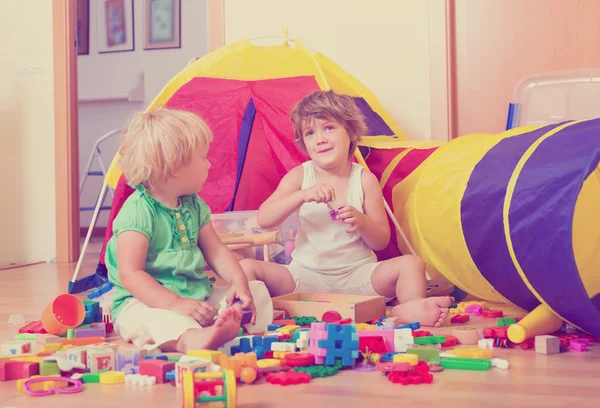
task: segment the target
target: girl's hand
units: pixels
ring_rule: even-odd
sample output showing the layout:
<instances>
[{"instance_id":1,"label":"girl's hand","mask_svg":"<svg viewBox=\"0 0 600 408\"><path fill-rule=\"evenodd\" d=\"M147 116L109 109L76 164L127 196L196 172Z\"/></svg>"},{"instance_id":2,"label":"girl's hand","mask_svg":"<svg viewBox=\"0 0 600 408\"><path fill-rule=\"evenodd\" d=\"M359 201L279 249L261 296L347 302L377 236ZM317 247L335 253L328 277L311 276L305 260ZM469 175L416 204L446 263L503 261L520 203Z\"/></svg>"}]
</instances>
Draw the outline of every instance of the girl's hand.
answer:
<instances>
[{"instance_id":1,"label":"girl's hand","mask_svg":"<svg viewBox=\"0 0 600 408\"><path fill-rule=\"evenodd\" d=\"M247 283L241 283L239 284L233 284L226 296L226 301L228 306L232 305L234 300L239 299L242 303L242 309L249 309L252 311L252 315L251 324L256 324L256 311L251 292Z\"/></svg>"},{"instance_id":2,"label":"girl's hand","mask_svg":"<svg viewBox=\"0 0 600 408\"><path fill-rule=\"evenodd\" d=\"M328 203L335 200L335 193L334 189L330 185L319 183L307 189L301 190L304 202Z\"/></svg>"},{"instance_id":3,"label":"girl's hand","mask_svg":"<svg viewBox=\"0 0 600 408\"><path fill-rule=\"evenodd\" d=\"M356 231L364 224L366 220L366 216L355 208L351 206L346 206L338 211L337 219L345 223L350 225L350 228L346 230L347 233L351 233Z\"/></svg>"},{"instance_id":4,"label":"girl's hand","mask_svg":"<svg viewBox=\"0 0 600 408\"><path fill-rule=\"evenodd\" d=\"M170 305L168 309L189 317L193 318L204 327L207 327L212 325L217 314L217 310L207 302L191 298L183 298L179 297Z\"/></svg>"}]
</instances>

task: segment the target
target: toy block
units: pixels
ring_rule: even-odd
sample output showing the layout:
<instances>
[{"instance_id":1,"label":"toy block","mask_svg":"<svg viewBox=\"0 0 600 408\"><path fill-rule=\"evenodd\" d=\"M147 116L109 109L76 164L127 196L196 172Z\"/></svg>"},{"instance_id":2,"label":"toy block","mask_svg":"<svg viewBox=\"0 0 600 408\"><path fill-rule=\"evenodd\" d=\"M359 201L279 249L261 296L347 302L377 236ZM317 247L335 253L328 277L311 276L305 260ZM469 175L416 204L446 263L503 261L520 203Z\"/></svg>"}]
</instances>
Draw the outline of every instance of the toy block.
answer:
<instances>
[{"instance_id":1,"label":"toy block","mask_svg":"<svg viewBox=\"0 0 600 408\"><path fill-rule=\"evenodd\" d=\"M420 347L416 348L409 348L406 350L406 354L414 354L418 356L418 360L421 361L429 362L430 360L439 358L439 352L437 349L430 347Z\"/></svg>"},{"instance_id":2,"label":"toy block","mask_svg":"<svg viewBox=\"0 0 600 408\"><path fill-rule=\"evenodd\" d=\"M231 367L235 374L236 378L240 378L241 373L242 369L248 367L257 368L257 357L255 353L252 352L248 353L239 353L229 358L229 360Z\"/></svg>"},{"instance_id":3,"label":"toy block","mask_svg":"<svg viewBox=\"0 0 600 408\"><path fill-rule=\"evenodd\" d=\"M289 319L285 319L281 320L274 320L272 324L275 325L279 325L277 326L282 327L288 325L296 325L296 324L295 320Z\"/></svg>"},{"instance_id":4,"label":"toy block","mask_svg":"<svg viewBox=\"0 0 600 408\"><path fill-rule=\"evenodd\" d=\"M139 368L139 374L142 375L152 376L156 378L156 383L160 384L165 382L166 373L172 370L175 370L175 363L158 359L146 359L140 361Z\"/></svg>"},{"instance_id":5,"label":"toy block","mask_svg":"<svg viewBox=\"0 0 600 408\"><path fill-rule=\"evenodd\" d=\"M294 352L295 350L295 345L292 343L275 342L271 344L271 350L273 351Z\"/></svg>"},{"instance_id":6,"label":"toy block","mask_svg":"<svg viewBox=\"0 0 600 408\"><path fill-rule=\"evenodd\" d=\"M573 351L582 352L586 351L590 341L587 339L581 338L583 339L573 339L569 341L569 349Z\"/></svg>"},{"instance_id":7,"label":"toy block","mask_svg":"<svg viewBox=\"0 0 600 408\"><path fill-rule=\"evenodd\" d=\"M441 347L453 347L457 345L458 344L458 340L455 336L447 335L446 336L446 341L440 344Z\"/></svg>"},{"instance_id":8,"label":"toy block","mask_svg":"<svg viewBox=\"0 0 600 408\"><path fill-rule=\"evenodd\" d=\"M535 336L535 351L542 354L549 355L560 354L560 341L558 337L547 335L541 336Z\"/></svg>"},{"instance_id":9,"label":"toy block","mask_svg":"<svg viewBox=\"0 0 600 408\"><path fill-rule=\"evenodd\" d=\"M464 323L468 322L470 318L469 315L456 315L451 318L451 323L455 324Z\"/></svg>"},{"instance_id":10,"label":"toy block","mask_svg":"<svg viewBox=\"0 0 600 408\"><path fill-rule=\"evenodd\" d=\"M39 374L39 362L26 362L10 360L11 361L6 361L0 362L0 381L9 381L26 378Z\"/></svg>"},{"instance_id":11,"label":"toy block","mask_svg":"<svg viewBox=\"0 0 600 408\"><path fill-rule=\"evenodd\" d=\"M347 325L329 324L327 327L327 340L318 340L318 346L326 349L325 365L334 365L337 361L341 360L342 366L346 367L353 366L358 356L358 349L359 343L358 338L358 334L353 326ZM373 332L369 330L367 333Z\"/></svg>"},{"instance_id":12,"label":"toy block","mask_svg":"<svg viewBox=\"0 0 600 408\"><path fill-rule=\"evenodd\" d=\"M485 338L487 339L482 339L478 341L478 345L479 349L486 350L492 350L494 346L494 341L493 339Z\"/></svg>"},{"instance_id":13,"label":"toy block","mask_svg":"<svg viewBox=\"0 0 600 408\"><path fill-rule=\"evenodd\" d=\"M19 333L15 334L15 340L36 340L36 334L26 333Z\"/></svg>"},{"instance_id":14,"label":"toy block","mask_svg":"<svg viewBox=\"0 0 600 408\"><path fill-rule=\"evenodd\" d=\"M311 375L303 372L290 371L288 372L281 372L268 374L266 377L266 381L273 384L279 384L283 386L297 384L305 383L309 383L311 379Z\"/></svg>"},{"instance_id":15,"label":"toy block","mask_svg":"<svg viewBox=\"0 0 600 408\"><path fill-rule=\"evenodd\" d=\"M59 342L57 343L49 343L43 346L41 350L39 350L43 353L47 353L48 352L53 353L58 351L62 349L63 347L63 345Z\"/></svg>"},{"instance_id":16,"label":"toy block","mask_svg":"<svg viewBox=\"0 0 600 408\"><path fill-rule=\"evenodd\" d=\"M503 311L499 310L484 310L482 313L482 317L487 318L496 318L503 317Z\"/></svg>"},{"instance_id":17,"label":"toy block","mask_svg":"<svg viewBox=\"0 0 600 408\"><path fill-rule=\"evenodd\" d=\"M61 371L59 368L57 363L52 361L42 361L39 366L39 372L41 376L61 375Z\"/></svg>"},{"instance_id":18,"label":"toy block","mask_svg":"<svg viewBox=\"0 0 600 408\"><path fill-rule=\"evenodd\" d=\"M156 378L151 376L136 374L127 374L125 377L125 383L127 384L138 385L151 386L156 384Z\"/></svg>"},{"instance_id":19,"label":"toy block","mask_svg":"<svg viewBox=\"0 0 600 408\"><path fill-rule=\"evenodd\" d=\"M412 366L416 366L417 365L419 360L419 356L415 354L411 354L407 353L408 354L397 354L393 356L393 362L396 363L408 363Z\"/></svg>"},{"instance_id":20,"label":"toy block","mask_svg":"<svg viewBox=\"0 0 600 408\"><path fill-rule=\"evenodd\" d=\"M79 347L72 347L66 350L67 359L82 364L88 369L88 360L87 356L88 350L87 348Z\"/></svg>"},{"instance_id":21,"label":"toy block","mask_svg":"<svg viewBox=\"0 0 600 408\"><path fill-rule=\"evenodd\" d=\"M293 335L293 334L296 330L300 328L300 326L296 325L287 325L276 329L276 332L284 334Z\"/></svg>"},{"instance_id":22,"label":"toy block","mask_svg":"<svg viewBox=\"0 0 600 408\"><path fill-rule=\"evenodd\" d=\"M60 339L60 343L64 345L77 346L92 345L98 343L104 342L105 338L96 336L95 337L75 338Z\"/></svg>"},{"instance_id":23,"label":"toy block","mask_svg":"<svg viewBox=\"0 0 600 408\"><path fill-rule=\"evenodd\" d=\"M361 331L372 330L377 329L377 327L378 326L365 323L355 323L354 326L355 327L357 331Z\"/></svg>"},{"instance_id":24,"label":"toy block","mask_svg":"<svg viewBox=\"0 0 600 408\"><path fill-rule=\"evenodd\" d=\"M462 358L489 359L493 358L492 357L492 350L487 349L483 350L478 348L458 348L446 351L449 354L453 354L457 357Z\"/></svg>"},{"instance_id":25,"label":"toy block","mask_svg":"<svg viewBox=\"0 0 600 408\"><path fill-rule=\"evenodd\" d=\"M27 354L32 353L33 349L33 342L30 340L16 340L3 344L1 347L0 356L11 356Z\"/></svg>"},{"instance_id":26,"label":"toy block","mask_svg":"<svg viewBox=\"0 0 600 408\"><path fill-rule=\"evenodd\" d=\"M39 321L32 321L28 323L21 327L18 331L18 333L44 334L48 333L47 332L43 327L42 320L37 320Z\"/></svg>"},{"instance_id":27,"label":"toy block","mask_svg":"<svg viewBox=\"0 0 600 408\"><path fill-rule=\"evenodd\" d=\"M49 334L37 334L36 337L36 342L43 345L51 343L59 343L60 341L60 337L55 335Z\"/></svg>"},{"instance_id":28,"label":"toy block","mask_svg":"<svg viewBox=\"0 0 600 408\"><path fill-rule=\"evenodd\" d=\"M327 323L312 323L311 328L309 332L309 341L308 352L315 356L315 364L319 365L324 364L325 358L327 354L327 350L319 345L319 341L327 339L327 329L326 331Z\"/></svg>"},{"instance_id":29,"label":"toy block","mask_svg":"<svg viewBox=\"0 0 600 408\"><path fill-rule=\"evenodd\" d=\"M476 316L480 316L483 312L483 308L481 305L473 304L475 305L470 305L465 307L464 310L464 312L473 314Z\"/></svg>"},{"instance_id":30,"label":"toy block","mask_svg":"<svg viewBox=\"0 0 600 408\"><path fill-rule=\"evenodd\" d=\"M281 327L282 327L286 326L282 324L269 324L267 328L268 331L275 331Z\"/></svg>"},{"instance_id":31,"label":"toy block","mask_svg":"<svg viewBox=\"0 0 600 408\"><path fill-rule=\"evenodd\" d=\"M116 343L102 342L99 342L97 343L90 344L85 346L88 348L110 348L114 351L116 352L118 350L118 346Z\"/></svg>"},{"instance_id":32,"label":"toy block","mask_svg":"<svg viewBox=\"0 0 600 408\"><path fill-rule=\"evenodd\" d=\"M300 350L301 351L306 351L308 350L309 336L309 332L307 331L301 331L297 340L296 341L296 348Z\"/></svg>"},{"instance_id":33,"label":"toy block","mask_svg":"<svg viewBox=\"0 0 600 408\"><path fill-rule=\"evenodd\" d=\"M391 352L395 351L395 330L384 330L376 329L378 330L357 331L358 337L383 337L384 339L387 352Z\"/></svg>"},{"instance_id":34,"label":"toy block","mask_svg":"<svg viewBox=\"0 0 600 408\"><path fill-rule=\"evenodd\" d=\"M509 367L509 362L506 360L501 359L497 358L492 358L491 361L492 367L498 368L501 369L508 369Z\"/></svg>"},{"instance_id":35,"label":"toy block","mask_svg":"<svg viewBox=\"0 0 600 408\"><path fill-rule=\"evenodd\" d=\"M193 360L181 361L177 362L175 366L176 379L175 380L177 388L181 388L183 380L183 374L186 372L191 371L192 373L197 372L211 372L211 363L209 360L191 359Z\"/></svg>"},{"instance_id":36,"label":"toy block","mask_svg":"<svg viewBox=\"0 0 600 408\"><path fill-rule=\"evenodd\" d=\"M116 359L115 365L115 369L121 371L128 363L134 366L138 366L141 359L141 354L139 350L132 350L130 351L123 351L117 352L115 357Z\"/></svg>"},{"instance_id":37,"label":"toy block","mask_svg":"<svg viewBox=\"0 0 600 408\"><path fill-rule=\"evenodd\" d=\"M198 359L203 359L211 361L214 365L221 365L221 360L224 355L222 352L213 350L189 350L186 354L191 357ZM183 360L184 355L181 359Z\"/></svg>"},{"instance_id":38,"label":"toy block","mask_svg":"<svg viewBox=\"0 0 600 408\"><path fill-rule=\"evenodd\" d=\"M412 323L403 325L398 327L397 329L410 329L414 331L420 329L420 323L418 322L414 322Z\"/></svg>"},{"instance_id":39,"label":"toy block","mask_svg":"<svg viewBox=\"0 0 600 408\"><path fill-rule=\"evenodd\" d=\"M441 344L445 342L447 337L443 336L421 336L423 337L418 337L414 339L414 343L420 345L428 345Z\"/></svg>"},{"instance_id":40,"label":"toy block","mask_svg":"<svg viewBox=\"0 0 600 408\"><path fill-rule=\"evenodd\" d=\"M383 336L359 336L359 351L362 353L371 353L384 354L388 352L388 351L385 339Z\"/></svg>"},{"instance_id":41,"label":"toy block","mask_svg":"<svg viewBox=\"0 0 600 408\"><path fill-rule=\"evenodd\" d=\"M113 349L107 348L102 349L100 348L96 348L92 349L88 349L87 354L87 367L90 372L94 372L102 370L112 371L115 367L115 353Z\"/></svg>"},{"instance_id":42,"label":"toy block","mask_svg":"<svg viewBox=\"0 0 600 408\"><path fill-rule=\"evenodd\" d=\"M96 337L100 337L104 338L106 334L106 333L105 329L101 328L85 328L81 329L75 329L74 332L74 338L83 338Z\"/></svg>"}]
</instances>

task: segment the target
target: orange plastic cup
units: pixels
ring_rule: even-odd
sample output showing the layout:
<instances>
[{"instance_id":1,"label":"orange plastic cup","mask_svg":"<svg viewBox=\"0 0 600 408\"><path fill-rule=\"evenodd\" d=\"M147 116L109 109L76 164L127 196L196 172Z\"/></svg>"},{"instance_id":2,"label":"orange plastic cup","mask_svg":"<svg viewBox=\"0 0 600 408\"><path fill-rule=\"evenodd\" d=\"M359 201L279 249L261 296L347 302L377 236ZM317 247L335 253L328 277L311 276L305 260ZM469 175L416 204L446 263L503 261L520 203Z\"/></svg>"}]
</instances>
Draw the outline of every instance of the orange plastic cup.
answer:
<instances>
[{"instance_id":1,"label":"orange plastic cup","mask_svg":"<svg viewBox=\"0 0 600 408\"><path fill-rule=\"evenodd\" d=\"M56 297L44 310L42 316L42 323L44 328L48 333L60 336L64 336L70 328L74 328L80 325L85 318L85 308L81 300L75 296L70 294L63 294Z\"/></svg>"}]
</instances>

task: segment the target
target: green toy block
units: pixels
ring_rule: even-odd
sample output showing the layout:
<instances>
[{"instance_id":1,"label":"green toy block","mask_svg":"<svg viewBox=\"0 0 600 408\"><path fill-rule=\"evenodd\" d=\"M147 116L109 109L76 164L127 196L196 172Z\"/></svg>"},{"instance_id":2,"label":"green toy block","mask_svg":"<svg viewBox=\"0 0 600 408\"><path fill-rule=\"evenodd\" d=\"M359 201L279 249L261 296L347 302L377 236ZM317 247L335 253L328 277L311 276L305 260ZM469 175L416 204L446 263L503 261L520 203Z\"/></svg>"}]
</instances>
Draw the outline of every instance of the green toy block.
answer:
<instances>
[{"instance_id":1,"label":"green toy block","mask_svg":"<svg viewBox=\"0 0 600 408\"><path fill-rule=\"evenodd\" d=\"M428 362L434 359L439 358L439 352L437 349L430 347L420 347L416 348L408 348L406 351L407 354L415 354L419 357L419 361L423 361Z\"/></svg>"},{"instance_id":2,"label":"green toy block","mask_svg":"<svg viewBox=\"0 0 600 408\"><path fill-rule=\"evenodd\" d=\"M19 334L15 334L15 340L36 340L36 334L24 333L17 333Z\"/></svg>"},{"instance_id":3,"label":"green toy block","mask_svg":"<svg viewBox=\"0 0 600 408\"><path fill-rule=\"evenodd\" d=\"M439 361L440 365L445 369L475 370L480 371L484 371L488 370L491 366L491 359L483 359L461 358L449 358L447 359L443 359Z\"/></svg>"},{"instance_id":4,"label":"green toy block","mask_svg":"<svg viewBox=\"0 0 600 408\"><path fill-rule=\"evenodd\" d=\"M83 383L99 383L100 381L99 377L101 373L102 373L108 370L101 370L91 373L85 373L83 374L81 379Z\"/></svg>"},{"instance_id":5,"label":"green toy block","mask_svg":"<svg viewBox=\"0 0 600 408\"><path fill-rule=\"evenodd\" d=\"M440 344L445 342L447 337L443 336L424 336L422 337L415 337L414 340L414 344L423 345Z\"/></svg>"},{"instance_id":6,"label":"green toy block","mask_svg":"<svg viewBox=\"0 0 600 408\"><path fill-rule=\"evenodd\" d=\"M67 339L73 339L74 337L74 329L68 329L67 334Z\"/></svg>"},{"instance_id":7,"label":"green toy block","mask_svg":"<svg viewBox=\"0 0 600 408\"><path fill-rule=\"evenodd\" d=\"M41 376L51 376L56 375L60 376L61 372L59 368L57 363L53 361L42 361L39 365L39 371Z\"/></svg>"}]
</instances>

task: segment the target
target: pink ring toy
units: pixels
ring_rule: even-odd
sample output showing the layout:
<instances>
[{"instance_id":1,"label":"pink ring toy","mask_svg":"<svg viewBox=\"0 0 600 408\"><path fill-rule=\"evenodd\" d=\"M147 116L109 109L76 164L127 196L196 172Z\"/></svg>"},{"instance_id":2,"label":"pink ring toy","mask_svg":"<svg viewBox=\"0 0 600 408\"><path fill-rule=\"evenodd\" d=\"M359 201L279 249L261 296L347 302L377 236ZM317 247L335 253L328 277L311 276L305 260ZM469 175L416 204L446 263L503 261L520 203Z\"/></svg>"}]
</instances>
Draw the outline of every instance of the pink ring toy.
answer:
<instances>
[{"instance_id":1,"label":"pink ring toy","mask_svg":"<svg viewBox=\"0 0 600 408\"><path fill-rule=\"evenodd\" d=\"M67 394L71 394L78 393L82 391L82 385L81 381L65 377L39 377L27 380L24 384L24 389L27 394L34 396L42 396L51 395L56 393ZM66 381L73 386L65 388L60 387L56 387L52 389L48 390L38 391L34 391L29 388L31 384L39 382L44 382L47 381Z\"/></svg>"}]
</instances>

